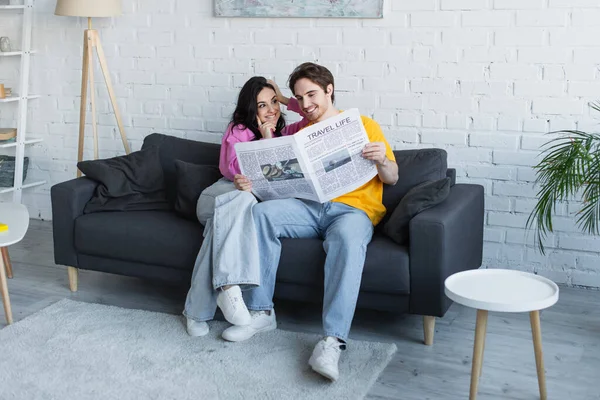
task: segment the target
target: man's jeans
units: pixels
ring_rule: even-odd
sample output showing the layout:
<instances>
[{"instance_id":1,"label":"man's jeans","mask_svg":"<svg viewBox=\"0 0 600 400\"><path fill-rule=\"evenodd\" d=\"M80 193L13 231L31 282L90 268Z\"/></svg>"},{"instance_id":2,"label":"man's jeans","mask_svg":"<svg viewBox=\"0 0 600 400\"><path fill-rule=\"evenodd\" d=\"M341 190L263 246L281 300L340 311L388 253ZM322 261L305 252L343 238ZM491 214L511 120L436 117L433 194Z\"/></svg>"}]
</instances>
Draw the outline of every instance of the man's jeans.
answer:
<instances>
[{"instance_id":1,"label":"man's jeans","mask_svg":"<svg viewBox=\"0 0 600 400\"><path fill-rule=\"evenodd\" d=\"M260 268L256 234L252 211L253 207L257 202L255 198L251 193L236 190L216 197L215 202L214 216L206 222L203 242L195 263L190 289L188 293L183 314L187 317L199 321L205 321L212 320L216 311L217 288L228 285L240 285L243 289L258 286L260 282Z\"/></svg>"},{"instance_id":2,"label":"man's jeans","mask_svg":"<svg viewBox=\"0 0 600 400\"><path fill-rule=\"evenodd\" d=\"M273 306L273 298L276 276L281 250L280 238L324 238L324 249L327 254L324 271L323 327L325 335L347 340L355 310L363 271L367 245L371 240L373 232L373 225L365 212L345 204L334 202L320 203L311 201L294 199L274 200L257 204L253 209L260 256L261 276L261 285L244 293L246 304L250 310L271 310Z\"/></svg>"}]
</instances>

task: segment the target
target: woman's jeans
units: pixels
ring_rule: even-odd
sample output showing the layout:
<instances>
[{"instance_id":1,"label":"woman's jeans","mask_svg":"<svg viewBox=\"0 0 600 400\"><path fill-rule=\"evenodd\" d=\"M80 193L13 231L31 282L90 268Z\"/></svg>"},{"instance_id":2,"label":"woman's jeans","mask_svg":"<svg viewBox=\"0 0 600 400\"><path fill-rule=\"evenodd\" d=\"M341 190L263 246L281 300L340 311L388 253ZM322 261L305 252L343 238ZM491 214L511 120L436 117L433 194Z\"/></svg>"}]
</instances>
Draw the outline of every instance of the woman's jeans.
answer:
<instances>
[{"instance_id":1,"label":"woman's jeans","mask_svg":"<svg viewBox=\"0 0 600 400\"><path fill-rule=\"evenodd\" d=\"M327 255L324 267L324 291L322 320L325 335L347 340L356 306L368 244L372 240L373 226L365 211L337 202L320 203L311 201L295 199L283 199L257 204L253 209L259 248L261 271L261 285L245 292L244 296L247 307L252 310L269 310L273 308L272 302L281 250L280 238L324 238L323 246Z\"/></svg>"},{"instance_id":2,"label":"woman's jeans","mask_svg":"<svg viewBox=\"0 0 600 400\"><path fill-rule=\"evenodd\" d=\"M212 320L216 311L217 288L228 285L241 285L243 290L260 285L260 273L257 241L252 209L257 202L254 196L248 192L235 190L215 197L214 216L205 223L204 239L195 263L190 290L187 296L184 313L185 317L198 321L205 321Z\"/></svg>"}]
</instances>

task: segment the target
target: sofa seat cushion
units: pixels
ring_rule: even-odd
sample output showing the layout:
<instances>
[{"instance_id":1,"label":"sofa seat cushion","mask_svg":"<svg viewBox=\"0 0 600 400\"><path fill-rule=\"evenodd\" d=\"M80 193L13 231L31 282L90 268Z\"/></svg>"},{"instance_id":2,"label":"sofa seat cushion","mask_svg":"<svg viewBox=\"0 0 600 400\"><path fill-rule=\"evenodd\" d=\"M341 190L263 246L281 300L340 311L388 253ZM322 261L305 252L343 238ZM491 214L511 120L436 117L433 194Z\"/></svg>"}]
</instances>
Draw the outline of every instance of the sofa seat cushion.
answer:
<instances>
[{"instance_id":1,"label":"sofa seat cushion","mask_svg":"<svg viewBox=\"0 0 600 400\"><path fill-rule=\"evenodd\" d=\"M199 222L195 222L184 219L169 211L129 211L125 212L109 212L86 214L76 219L75 224L75 246L78 252L90 255L148 264L188 270L193 270L195 260L203 239L203 228Z\"/></svg>"},{"instance_id":2,"label":"sofa seat cushion","mask_svg":"<svg viewBox=\"0 0 600 400\"><path fill-rule=\"evenodd\" d=\"M410 293L409 256L407 248L397 244L383 234L375 234L367 249L367 255L361 283L361 291L406 295ZM322 287L324 278L323 269L325 258L325 253L323 249L323 241L319 239L282 239L282 253L277 278L278 282L294 283Z\"/></svg>"}]
</instances>

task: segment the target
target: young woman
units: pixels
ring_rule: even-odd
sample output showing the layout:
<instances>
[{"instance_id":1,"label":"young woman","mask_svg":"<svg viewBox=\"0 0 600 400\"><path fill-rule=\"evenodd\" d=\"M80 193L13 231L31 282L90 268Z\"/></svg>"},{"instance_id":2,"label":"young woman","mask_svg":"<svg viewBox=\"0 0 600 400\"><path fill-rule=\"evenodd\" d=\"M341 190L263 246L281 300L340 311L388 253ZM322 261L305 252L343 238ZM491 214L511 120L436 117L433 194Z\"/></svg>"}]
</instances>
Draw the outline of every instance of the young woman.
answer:
<instances>
[{"instance_id":1,"label":"young woman","mask_svg":"<svg viewBox=\"0 0 600 400\"><path fill-rule=\"evenodd\" d=\"M204 240L195 263L191 286L187 296L184 314L186 318L187 333L193 336L202 336L208 333L209 329L206 321L213 320L217 305L221 310L226 320L235 325L250 325L251 317L242 297L241 290L260 285L260 272L256 236L252 214L252 207L257 201L251 193L251 183L242 176L234 147L236 143L270 138L294 134L310 122L306 119L287 126L280 109L280 101L288 105L288 111L301 112L297 101L283 96L274 82L261 77L253 77L245 83L240 92L236 108L222 140L219 168L225 179L217 183L225 187L224 194L215 197L214 215L205 222Z\"/></svg>"}]
</instances>

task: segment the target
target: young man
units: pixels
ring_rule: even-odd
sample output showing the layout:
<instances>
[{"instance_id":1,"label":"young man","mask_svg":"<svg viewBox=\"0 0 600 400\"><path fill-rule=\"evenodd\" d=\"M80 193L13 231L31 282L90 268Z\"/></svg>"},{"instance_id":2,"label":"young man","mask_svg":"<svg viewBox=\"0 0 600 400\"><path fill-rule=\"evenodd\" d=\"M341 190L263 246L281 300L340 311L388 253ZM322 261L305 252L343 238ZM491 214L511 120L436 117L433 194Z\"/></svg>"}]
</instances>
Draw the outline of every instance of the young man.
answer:
<instances>
[{"instance_id":1,"label":"young man","mask_svg":"<svg viewBox=\"0 0 600 400\"><path fill-rule=\"evenodd\" d=\"M363 150L363 157L375 161L379 174L366 184L351 192L323 204L317 202L297 199L274 200L255 205L253 211L257 232L261 269L261 286L247 291L246 304L252 315L252 323L246 326L233 326L223 332L223 338L230 341L240 341L248 339L257 333L275 329L277 325L272 301L281 248L280 238L322 238L327 255L324 267L323 325L325 338L318 342L308 362L313 370L334 381L339 377L338 363L341 352L345 347L356 306L367 247L372 237L374 227L383 217L386 211L382 203L383 183L394 185L398 178L398 169L393 153L378 124L370 118L362 116L362 120L370 141ZM289 85L310 125L341 113L334 106L334 80L330 71L325 67L312 63L304 63L296 68L290 76ZM235 178L236 187L243 190L251 190L250 181L238 174Z\"/></svg>"}]
</instances>

